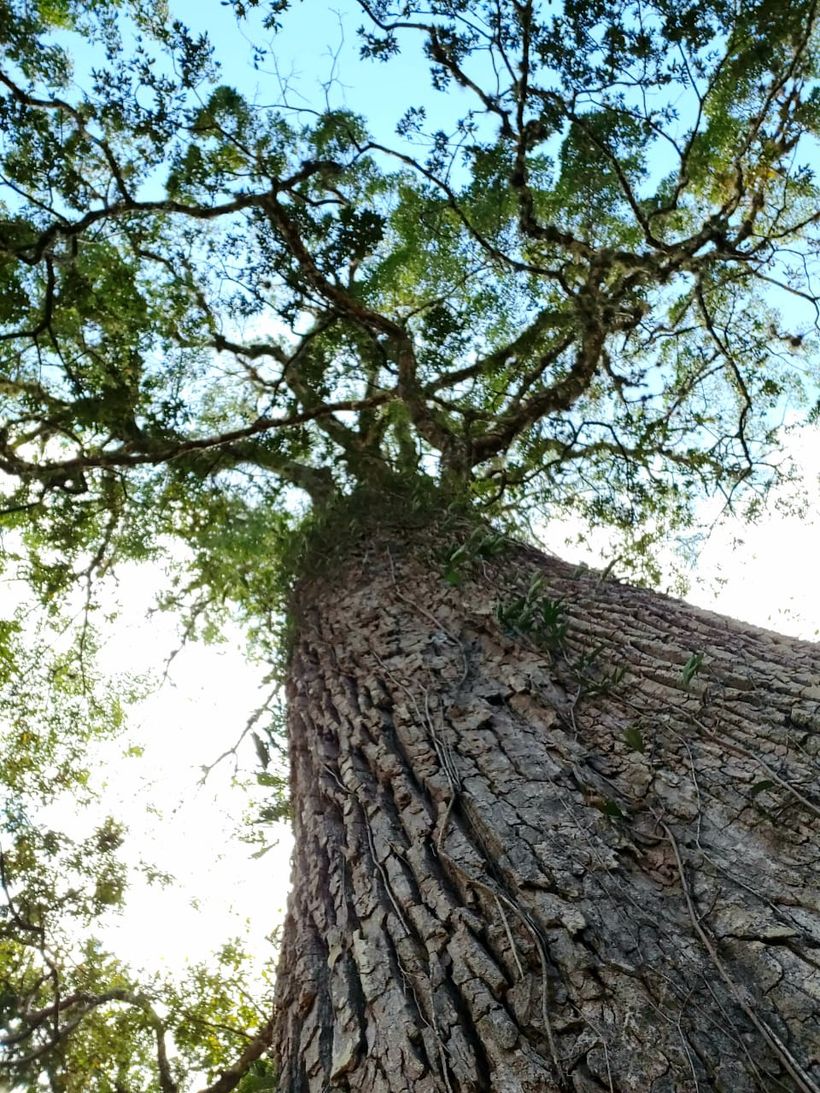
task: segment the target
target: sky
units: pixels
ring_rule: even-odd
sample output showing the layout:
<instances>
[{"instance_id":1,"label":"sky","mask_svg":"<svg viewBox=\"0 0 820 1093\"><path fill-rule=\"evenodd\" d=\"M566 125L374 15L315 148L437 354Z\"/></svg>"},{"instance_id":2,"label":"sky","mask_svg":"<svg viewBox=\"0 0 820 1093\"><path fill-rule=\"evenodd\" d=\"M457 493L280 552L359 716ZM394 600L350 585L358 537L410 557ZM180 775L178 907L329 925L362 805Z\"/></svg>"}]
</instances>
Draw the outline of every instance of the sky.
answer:
<instances>
[{"instance_id":1,"label":"sky","mask_svg":"<svg viewBox=\"0 0 820 1093\"><path fill-rule=\"evenodd\" d=\"M372 130L378 139L395 138L394 126L408 106L408 97L421 93L417 89L427 86L427 66L411 50L392 58L389 64L359 61L360 40L356 32L364 21L356 0L334 0L325 4L310 0L296 0L284 17L275 38L259 28L259 16L251 11L245 28L238 32L230 7L195 0L170 0L171 10L193 29L206 32L218 46L216 53L225 79L260 105L286 101L290 106L346 108L366 115ZM456 88L448 96L453 118L458 117L458 107L466 101L466 93ZM248 55L253 47L270 46L269 53L254 67L248 65ZM436 96L437 124L446 125L445 96Z\"/></svg>"},{"instance_id":2,"label":"sky","mask_svg":"<svg viewBox=\"0 0 820 1093\"><path fill-rule=\"evenodd\" d=\"M237 739L259 699L263 670L248 662L241 633L237 629L219 646L188 645L173 660L167 682L131 713L129 737L101 753L98 777L105 785L99 807L123 818L130 828L125 850L134 863L142 857L178 880L166 890L134 876L125 911L103 927L103 940L121 956L149 969L180 969L186 962L204 959L226 937L246 931L252 952L271 953L266 938L282 916L287 892L290 835L284 825L269 833L274 847L262 857L235 836L249 793L232 782L230 763L223 764L201 785L201 770ZM793 432L787 441L802 468L809 515L787 516L777 505L787 497L773 498L757 525L723 521L703 544L697 566L689 573L690 603L811 641L820 636L820 584L816 577L820 459L820 430L807 428ZM267 59L241 83L239 60L247 44L237 39L229 7L186 0L171 7L195 28L207 28L218 44L227 77L261 102L278 100L285 85L290 104L308 103L330 78L332 103L369 111L370 123L386 137L405 107L407 87L419 78L418 64L400 59L387 68L357 64L355 4L345 0L316 22L316 4L295 4L277 44L280 59L276 67ZM103 670L162 673L168 656L179 644L173 617L144 614L153 599L157 577L149 568L121 570L116 593L122 608L115 629L107 636L100 665ZM603 533L581 546L578 526L566 523L541 529L545 546L567 560L602 567L611 560L612 547ZM255 763L253 748L247 743L239 753L246 776L252 779ZM131 738L146 749L139 761L122 758Z\"/></svg>"}]
</instances>

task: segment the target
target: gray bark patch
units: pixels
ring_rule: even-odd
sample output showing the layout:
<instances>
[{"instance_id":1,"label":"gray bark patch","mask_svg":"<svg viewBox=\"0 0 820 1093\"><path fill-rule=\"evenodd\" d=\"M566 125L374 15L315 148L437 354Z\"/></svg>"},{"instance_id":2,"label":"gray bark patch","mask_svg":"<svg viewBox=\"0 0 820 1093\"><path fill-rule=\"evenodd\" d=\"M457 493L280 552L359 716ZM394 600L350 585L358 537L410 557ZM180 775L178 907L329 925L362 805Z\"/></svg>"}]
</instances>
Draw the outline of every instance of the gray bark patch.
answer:
<instances>
[{"instance_id":1,"label":"gray bark patch","mask_svg":"<svg viewBox=\"0 0 820 1093\"><path fill-rule=\"evenodd\" d=\"M590 1091L793 1091L820 1093L820 899L818 892L820 650L700 611L660 595L607 581L521 547L480 566L455 589L444 580L423 540L397 547L383 540L361 551L335 579L304 586L289 685L291 752L296 847L276 1006L281 1092L432 1093ZM506 625L498 604L521 602L534 579L566 615L561 641Z\"/></svg>"}]
</instances>

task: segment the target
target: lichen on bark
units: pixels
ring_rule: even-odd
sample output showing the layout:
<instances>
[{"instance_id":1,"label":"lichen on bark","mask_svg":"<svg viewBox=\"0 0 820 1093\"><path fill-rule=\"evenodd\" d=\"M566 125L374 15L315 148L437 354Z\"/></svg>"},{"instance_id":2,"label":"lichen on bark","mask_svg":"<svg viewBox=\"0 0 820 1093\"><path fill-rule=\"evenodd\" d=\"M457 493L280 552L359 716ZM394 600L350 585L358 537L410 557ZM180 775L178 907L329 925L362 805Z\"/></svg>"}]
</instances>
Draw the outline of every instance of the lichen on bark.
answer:
<instances>
[{"instance_id":1,"label":"lichen on bark","mask_svg":"<svg viewBox=\"0 0 820 1093\"><path fill-rule=\"evenodd\" d=\"M820 901L816 887L820 817L817 770L820 747L820 650L570 566L511 541L502 553L466 561L456 580L444 580L438 533L418 528L371 534L338 570L300 585L288 691L296 850L280 972L276 1039L283 1092L334 1089L366 1093L488 1091L802 1091L820 1090ZM565 627L559 641L546 641L537 627L511 628L505 606L528 598L559 606Z\"/></svg>"}]
</instances>

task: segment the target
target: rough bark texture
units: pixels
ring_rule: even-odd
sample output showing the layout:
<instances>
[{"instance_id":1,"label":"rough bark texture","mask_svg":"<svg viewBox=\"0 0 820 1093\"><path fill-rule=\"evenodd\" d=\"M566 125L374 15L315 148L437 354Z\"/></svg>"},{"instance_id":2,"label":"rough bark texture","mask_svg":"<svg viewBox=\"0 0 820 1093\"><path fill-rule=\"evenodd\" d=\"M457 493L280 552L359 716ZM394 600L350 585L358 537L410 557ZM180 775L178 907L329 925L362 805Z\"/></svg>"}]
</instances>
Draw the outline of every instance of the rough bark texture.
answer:
<instances>
[{"instance_id":1,"label":"rough bark texture","mask_svg":"<svg viewBox=\"0 0 820 1093\"><path fill-rule=\"evenodd\" d=\"M513 545L495 561L472 561L457 588L447 583L429 545L419 536L371 538L333 578L303 585L289 696L296 845L292 896L283 944L276 1030L283 1093L343 1090L382 1092L721 1091L820 1091L820 898L818 894L820 648L737 623ZM509 628L522 603L536 606L548 625Z\"/></svg>"}]
</instances>

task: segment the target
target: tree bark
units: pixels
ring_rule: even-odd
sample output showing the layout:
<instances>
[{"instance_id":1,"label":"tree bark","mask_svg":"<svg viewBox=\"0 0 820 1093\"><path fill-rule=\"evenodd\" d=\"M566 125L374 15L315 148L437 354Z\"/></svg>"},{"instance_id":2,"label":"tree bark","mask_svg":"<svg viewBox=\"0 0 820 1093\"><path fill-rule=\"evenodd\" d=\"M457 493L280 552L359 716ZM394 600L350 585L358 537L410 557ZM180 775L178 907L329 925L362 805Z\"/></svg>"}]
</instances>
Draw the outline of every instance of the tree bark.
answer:
<instances>
[{"instance_id":1,"label":"tree bark","mask_svg":"<svg viewBox=\"0 0 820 1093\"><path fill-rule=\"evenodd\" d=\"M288 689L295 830L293 885L282 948L275 1033L282 1093L346 1090L369 1093L750 1091L820 1093L820 897L818 893L820 647L756 629L510 544L502 557L468 562L456 587L444 580L435 532L371 536L332 577L302 582Z\"/></svg>"}]
</instances>

